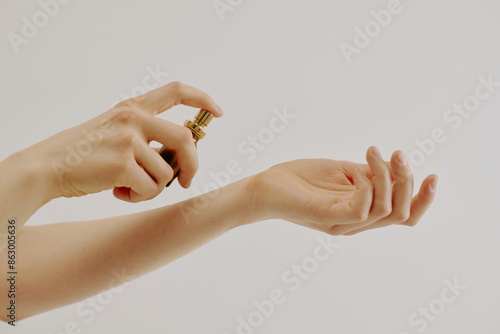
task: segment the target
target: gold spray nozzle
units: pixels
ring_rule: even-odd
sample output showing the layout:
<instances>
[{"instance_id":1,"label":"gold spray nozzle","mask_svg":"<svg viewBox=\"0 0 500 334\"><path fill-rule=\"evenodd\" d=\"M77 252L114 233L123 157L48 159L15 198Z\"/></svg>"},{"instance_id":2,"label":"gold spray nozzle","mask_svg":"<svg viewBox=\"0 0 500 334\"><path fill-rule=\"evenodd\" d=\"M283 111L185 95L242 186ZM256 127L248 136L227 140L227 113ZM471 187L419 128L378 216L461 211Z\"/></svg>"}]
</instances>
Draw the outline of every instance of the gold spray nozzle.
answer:
<instances>
[{"instance_id":1,"label":"gold spray nozzle","mask_svg":"<svg viewBox=\"0 0 500 334\"><path fill-rule=\"evenodd\" d=\"M195 141L196 141L205 137L205 133L203 130L211 121L213 119L213 115L209 112L205 110L201 109L198 113L195 118L194 121L186 120L184 124L184 125L192 131Z\"/></svg>"},{"instance_id":2,"label":"gold spray nozzle","mask_svg":"<svg viewBox=\"0 0 500 334\"><path fill-rule=\"evenodd\" d=\"M198 113L193 121L187 120L185 121L184 126L190 129L192 133L195 146L200 139L204 138L206 134L203 130L210 123L213 118L212 114L206 110L202 109ZM174 174L173 178L170 181L166 186L170 186L173 181L177 178L179 171L179 167L174 152L166 150L164 146L160 149L159 153L166 162L172 167Z\"/></svg>"}]
</instances>

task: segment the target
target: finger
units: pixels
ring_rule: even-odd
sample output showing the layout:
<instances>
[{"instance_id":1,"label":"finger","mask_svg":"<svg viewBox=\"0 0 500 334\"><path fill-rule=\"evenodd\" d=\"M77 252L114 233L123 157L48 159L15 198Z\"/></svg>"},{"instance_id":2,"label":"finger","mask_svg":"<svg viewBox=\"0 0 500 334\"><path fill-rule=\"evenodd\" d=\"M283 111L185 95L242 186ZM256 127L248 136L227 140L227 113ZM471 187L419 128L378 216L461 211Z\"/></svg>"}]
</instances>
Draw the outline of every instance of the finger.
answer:
<instances>
[{"instance_id":1,"label":"finger","mask_svg":"<svg viewBox=\"0 0 500 334\"><path fill-rule=\"evenodd\" d=\"M390 215L384 218L374 221L372 221L364 226L357 226L349 232L354 232L358 233L365 230L379 228L406 221L410 215L410 209L413 192L413 175L405 159L403 152L397 151L393 153L390 163L395 180L392 186L392 211Z\"/></svg>"},{"instance_id":2,"label":"finger","mask_svg":"<svg viewBox=\"0 0 500 334\"><path fill-rule=\"evenodd\" d=\"M393 184L392 208L392 213L387 218L387 224L394 223L400 223L409 219L413 192L413 174L402 151L395 151L391 159L391 166L395 180Z\"/></svg>"},{"instance_id":3,"label":"finger","mask_svg":"<svg viewBox=\"0 0 500 334\"><path fill-rule=\"evenodd\" d=\"M130 188L122 187L117 187L113 189L113 193L114 197L120 200L131 203L132 201L130 197Z\"/></svg>"},{"instance_id":4,"label":"finger","mask_svg":"<svg viewBox=\"0 0 500 334\"><path fill-rule=\"evenodd\" d=\"M383 161L379 150L375 147L370 147L367 152L367 161L373 173L372 181L374 188L374 194L373 205L370 214L370 218L373 222L379 220L389 215L392 210L392 183L391 172L384 161Z\"/></svg>"},{"instance_id":5,"label":"finger","mask_svg":"<svg viewBox=\"0 0 500 334\"><path fill-rule=\"evenodd\" d=\"M135 102L145 111L152 115L157 115L175 106L180 104L207 110L215 116L213 117L220 117L224 114L222 110L208 94L198 89L182 83L175 81L154 90L132 99Z\"/></svg>"},{"instance_id":6,"label":"finger","mask_svg":"<svg viewBox=\"0 0 500 334\"><path fill-rule=\"evenodd\" d=\"M336 226L348 225L348 224L365 222L364 221L368 218L372 204L373 196L373 188L372 184L366 176L362 169L359 169L354 173L353 178L354 184L357 188L352 197L351 202L343 202L339 205L332 207L333 211L330 217L336 217L340 221ZM335 231L335 226L333 228Z\"/></svg>"},{"instance_id":7,"label":"finger","mask_svg":"<svg viewBox=\"0 0 500 334\"><path fill-rule=\"evenodd\" d=\"M434 175L429 175L423 182L420 189L418 194L412 199L410 210L410 216L408 220L399 225L415 226L429 208L433 200L434 200L438 176ZM364 231L381 227L383 227L379 225L373 224L364 228L345 233L345 235L352 235L357 234Z\"/></svg>"},{"instance_id":8,"label":"finger","mask_svg":"<svg viewBox=\"0 0 500 334\"><path fill-rule=\"evenodd\" d=\"M338 161L341 165L347 176L348 176L352 179L353 176L356 169L361 168L362 168L367 176L370 180L373 178L373 173L369 165L370 164L364 164L356 163L349 161ZM391 170L391 162L389 161L384 161L387 167ZM391 173L391 178L393 178L392 174L392 170Z\"/></svg>"},{"instance_id":9,"label":"finger","mask_svg":"<svg viewBox=\"0 0 500 334\"><path fill-rule=\"evenodd\" d=\"M140 141L134 141L134 155L138 164L143 167L146 172L156 183L158 188L157 191L157 195L162 192L165 188L166 184L172 179L173 175L173 171L170 165L168 165L162 157L158 154L156 150L152 148L144 142Z\"/></svg>"},{"instance_id":10,"label":"finger","mask_svg":"<svg viewBox=\"0 0 500 334\"><path fill-rule=\"evenodd\" d=\"M410 226L415 226L429 208L434 200L437 186L438 179L437 175L434 174L427 177L423 182L420 189L418 194L413 198L410 210L410 215L409 219L400 224Z\"/></svg>"},{"instance_id":11,"label":"finger","mask_svg":"<svg viewBox=\"0 0 500 334\"><path fill-rule=\"evenodd\" d=\"M373 186L362 169L358 169L354 174L353 178L354 184L357 189L353 195L351 203L351 209L357 221L361 222L367 219L369 215L372 204L373 198Z\"/></svg>"},{"instance_id":12,"label":"finger","mask_svg":"<svg viewBox=\"0 0 500 334\"><path fill-rule=\"evenodd\" d=\"M113 191L114 196L119 199L128 202L136 203L142 201L148 200L152 198L156 195L157 185L155 181L148 175L144 169L134 162L135 163L131 163L126 173L124 174L122 184L125 186L116 187Z\"/></svg>"},{"instance_id":13,"label":"finger","mask_svg":"<svg viewBox=\"0 0 500 334\"><path fill-rule=\"evenodd\" d=\"M164 149L175 153L179 170L179 174L178 181L184 188L188 188L199 167L199 161L196 148L191 131L185 127L177 125L159 118L150 117L144 121L144 127L143 131L148 141L149 142L154 140L164 145Z\"/></svg>"}]
</instances>

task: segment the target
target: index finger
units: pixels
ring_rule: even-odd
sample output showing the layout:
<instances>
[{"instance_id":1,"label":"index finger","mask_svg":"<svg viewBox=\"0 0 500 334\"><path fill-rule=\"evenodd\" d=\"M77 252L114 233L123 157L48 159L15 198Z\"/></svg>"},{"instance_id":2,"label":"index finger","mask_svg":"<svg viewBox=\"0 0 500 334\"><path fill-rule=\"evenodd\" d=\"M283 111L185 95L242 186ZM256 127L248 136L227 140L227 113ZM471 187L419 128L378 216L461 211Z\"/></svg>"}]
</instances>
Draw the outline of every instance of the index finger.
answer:
<instances>
[{"instance_id":1,"label":"index finger","mask_svg":"<svg viewBox=\"0 0 500 334\"><path fill-rule=\"evenodd\" d=\"M152 115L157 115L175 106L180 104L197 108L204 109L212 113L214 117L220 117L224 114L222 110L208 94L198 89L188 85L186 85L178 81L175 81L132 99L141 109Z\"/></svg>"}]
</instances>

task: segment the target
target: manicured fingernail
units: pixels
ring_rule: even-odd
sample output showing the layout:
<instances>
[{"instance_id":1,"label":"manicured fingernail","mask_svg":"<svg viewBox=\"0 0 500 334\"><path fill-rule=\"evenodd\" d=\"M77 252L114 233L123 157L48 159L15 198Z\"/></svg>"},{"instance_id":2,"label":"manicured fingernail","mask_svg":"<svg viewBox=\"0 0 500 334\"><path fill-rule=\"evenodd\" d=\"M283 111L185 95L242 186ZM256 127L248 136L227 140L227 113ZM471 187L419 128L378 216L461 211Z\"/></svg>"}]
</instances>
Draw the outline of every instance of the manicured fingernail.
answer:
<instances>
[{"instance_id":1,"label":"manicured fingernail","mask_svg":"<svg viewBox=\"0 0 500 334\"><path fill-rule=\"evenodd\" d=\"M381 157L382 159L381 154L378 148L376 147L374 147L373 152L374 156L381 159Z\"/></svg>"},{"instance_id":2,"label":"manicured fingernail","mask_svg":"<svg viewBox=\"0 0 500 334\"><path fill-rule=\"evenodd\" d=\"M430 191L435 192L436 190L437 185L438 181L438 180L437 176L436 178L433 178L435 179L431 182L429 187Z\"/></svg>"},{"instance_id":3,"label":"manicured fingernail","mask_svg":"<svg viewBox=\"0 0 500 334\"><path fill-rule=\"evenodd\" d=\"M407 164L407 162L403 153L401 151L397 156L397 162L402 166L406 166Z\"/></svg>"},{"instance_id":4,"label":"manicured fingernail","mask_svg":"<svg viewBox=\"0 0 500 334\"><path fill-rule=\"evenodd\" d=\"M217 110L222 116L224 113L224 112L221 107L217 105Z\"/></svg>"}]
</instances>

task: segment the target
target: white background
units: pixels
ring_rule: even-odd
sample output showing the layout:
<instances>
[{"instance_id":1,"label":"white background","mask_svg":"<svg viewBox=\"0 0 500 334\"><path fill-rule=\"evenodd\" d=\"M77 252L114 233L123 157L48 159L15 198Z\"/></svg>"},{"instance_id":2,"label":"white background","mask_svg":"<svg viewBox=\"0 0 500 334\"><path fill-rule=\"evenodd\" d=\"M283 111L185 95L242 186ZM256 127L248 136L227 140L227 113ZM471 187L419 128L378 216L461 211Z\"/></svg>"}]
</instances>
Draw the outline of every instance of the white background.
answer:
<instances>
[{"instance_id":1,"label":"white background","mask_svg":"<svg viewBox=\"0 0 500 334\"><path fill-rule=\"evenodd\" d=\"M15 54L7 36L10 31L20 35L24 16L30 20L41 9L36 1L3 1L0 7L0 160L57 132L81 123L107 110L116 99L141 84L149 66L170 73L163 83L178 80L209 92L227 114L207 127L208 136L199 146L201 166L192 188L201 190L210 181L209 172L222 170L230 159L239 161L245 170L235 180L258 172L280 161L317 157L363 162L367 147L377 145L386 159L397 148L409 155L417 149L415 141L429 138L434 128L442 128L447 136L414 172L418 184L431 172L439 175L438 194L432 208L416 228L391 227L352 237L338 237L339 249L293 293L281 279L282 273L312 254L321 233L280 221L262 222L233 231L193 253L126 286L88 325L73 305L22 321L15 330L20 333L64 333L65 324L76 321L83 333L237 333L237 316L245 318L254 310L253 301L267 298L273 289L282 289L288 298L254 333L417 333L418 328L407 322L410 315L439 297L446 279L456 279L468 288L429 325L425 333L500 333L500 295L498 189L500 185L499 126L500 88L455 130L442 119L446 110L475 92L480 74L500 81L500 2L496 0L401 0L403 11L348 63L338 46L343 42L353 44L356 26L362 28L373 19L369 12L387 8L387 1L346 1L246 0L220 19L210 0L184 1L73 1L61 7L58 14ZM184 190L175 184L153 201L134 205L115 200L110 192L78 199L58 199L40 210L28 224L33 225L101 218L160 207L195 195L193 190ZM249 137L269 125L273 109L285 108L298 117L249 163L235 148ZM179 123L194 116L195 110L178 106L160 117Z\"/></svg>"}]
</instances>

